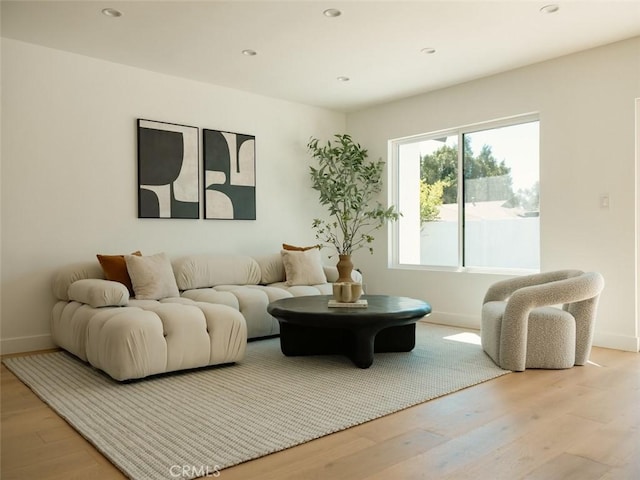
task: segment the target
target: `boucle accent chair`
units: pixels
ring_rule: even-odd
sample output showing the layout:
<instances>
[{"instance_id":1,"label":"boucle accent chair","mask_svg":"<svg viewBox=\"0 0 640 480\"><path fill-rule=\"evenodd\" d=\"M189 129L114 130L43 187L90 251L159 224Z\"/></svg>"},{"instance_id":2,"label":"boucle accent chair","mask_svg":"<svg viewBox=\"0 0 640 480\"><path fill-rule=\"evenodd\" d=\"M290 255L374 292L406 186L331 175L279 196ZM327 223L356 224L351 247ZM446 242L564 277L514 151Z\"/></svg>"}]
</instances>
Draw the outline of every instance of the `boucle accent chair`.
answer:
<instances>
[{"instance_id":1,"label":"boucle accent chair","mask_svg":"<svg viewBox=\"0 0 640 480\"><path fill-rule=\"evenodd\" d=\"M596 272L583 272L579 270L563 270L523 276L494 283L488 290L483 301L481 328L481 342L484 350L499 367L514 371L523 371L528 368L562 369L585 364L589 358L593 337L598 300L604 285L603 276Z\"/></svg>"}]
</instances>

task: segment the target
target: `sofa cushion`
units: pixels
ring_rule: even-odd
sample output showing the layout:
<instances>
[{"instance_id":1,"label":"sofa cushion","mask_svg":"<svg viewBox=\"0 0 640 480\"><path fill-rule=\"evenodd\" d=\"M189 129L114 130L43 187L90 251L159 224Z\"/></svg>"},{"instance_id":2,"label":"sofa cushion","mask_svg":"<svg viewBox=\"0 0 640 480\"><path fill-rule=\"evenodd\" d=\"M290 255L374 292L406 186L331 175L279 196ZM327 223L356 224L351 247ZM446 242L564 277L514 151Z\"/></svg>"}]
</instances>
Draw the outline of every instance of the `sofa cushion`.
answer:
<instances>
[{"instance_id":1,"label":"sofa cushion","mask_svg":"<svg viewBox=\"0 0 640 480\"><path fill-rule=\"evenodd\" d=\"M129 298L129 293L126 287L122 283L108 280L96 279L81 279L69 285L68 296L70 300L89 305L95 308L110 306L127 306Z\"/></svg>"},{"instance_id":2,"label":"sofa cushion","mask_svg":"<svg viewBox=\"0 0 640 480\"><path fill-rule=\"evenodd\" d=\"M225 255L202 254L188 256L177 259L173 263L177 285L180 290L213 287L219 285L256 285L260 283L261 273L257 262L252 257L241 255Z\"/></svg>"},{"instance_id":3,"label":"sofa cushion","mask_svg":"<svg viewBox=\"0 0 640 480\"><path fill-rule=\"evenodd\" d=\"M128 273L125 260L123 255L105 255L97 254L96 256L103 270L104 275L107 280L119 282L126 286L131 296L135 294L134 293L130 277ZM135 251L131 255L141 256L141 251Z\"/></svg>"},{"instance_id":4,"label":"sofa cushion","mask_svg":"<svg viewBox=\"0 0 640 480\"><path fill-rule=\"evenodd\" d=\"M273 283L282 282L286 280L285 271L281 253L276 253L274 254L258 256L254 257L259 266L261 274L260 284L265 285Z\"/></svg>"},{"instance_id":5,"label":"sofa cushion","mask_svg":"<svg viewBox=\"0 0 640 480\"><path fill-rule=\"evenodd\" d=\"M163 253L159 253L151 256L144 256L126 255L125 260L128 272L130 276L135 294L135 298L141 300L156 300L169 297L178 297L179 293L171 264L167 256Z\"/></svg>"},{"instance_id":6,"label":"sofa cushion","mask_svg":"<svg viewBox=\"0 0 640 480\"><path fill-rule=\"evenodd\" d=\"M297 296L320 295L332 295L332 283L325 283L314 285L305 285L289 286L284 282L280 282L278 283L270 284L267 288L277 290L281 290L291 296L297 297Z\"/></svg>"},{"instance_id":7,"label":"sofa cushion","mask_svg":"<svg viewBox=\"0 0 640 480\"><path fill-rule=\"evenodd\" d=\"M286 275L286 284L289 286L304 285L314 285L324 283L327 281L323 268L319 249L314 248L300 251L282 249L281 253Z\"/></svg>"}]
</instances>

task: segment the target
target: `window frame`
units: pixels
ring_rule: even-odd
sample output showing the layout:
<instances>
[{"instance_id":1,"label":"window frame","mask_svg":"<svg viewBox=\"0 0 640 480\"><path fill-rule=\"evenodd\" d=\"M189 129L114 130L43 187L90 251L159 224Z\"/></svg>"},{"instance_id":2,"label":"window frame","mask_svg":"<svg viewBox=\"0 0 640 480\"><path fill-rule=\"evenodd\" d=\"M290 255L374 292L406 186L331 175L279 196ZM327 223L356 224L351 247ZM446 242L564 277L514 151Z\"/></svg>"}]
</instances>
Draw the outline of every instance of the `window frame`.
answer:
<instances>
[{"instance_id":1,"label":"window frame","mask_svg":"<svg viewBox=\"0 0 640 480\"><path fill-rule=\"evenodd\" d=\"M425 133L392 139L388 140L388 178L390 179L388 193L392 204L397 205L399 201L399 150L401 145L436 139L449 136L456 136L458 140L457 146L458 150L458 183L457 187L458 209L457 229L458 251L458 266L452 266L409 264L403 264L399 262L400 249L399 240L399 222L393 222L389 228L388 237L388 267L392 269L407 270L422 270L433 271L521 275L541 272L540 268L534 269L498 267L469 267L464 265L465 245L465 224L464 220L465 208L464 195L463 142L465 134L534 122L540 123L539 111L513 116ZM540 161L537 169L540 170ZM540 183L540 174L537 179Z\"/></svg>"}]
</instances>

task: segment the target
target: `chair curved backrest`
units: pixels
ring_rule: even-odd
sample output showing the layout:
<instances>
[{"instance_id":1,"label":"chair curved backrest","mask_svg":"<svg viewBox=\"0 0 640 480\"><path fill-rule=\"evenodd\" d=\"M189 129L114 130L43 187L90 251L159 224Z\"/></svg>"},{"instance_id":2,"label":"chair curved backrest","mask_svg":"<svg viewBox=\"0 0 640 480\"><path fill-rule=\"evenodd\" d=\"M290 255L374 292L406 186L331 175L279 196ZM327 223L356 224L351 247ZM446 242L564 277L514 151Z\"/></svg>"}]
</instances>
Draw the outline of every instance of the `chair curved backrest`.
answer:
<instances>
[{"instance_id":1,"label":"chair curved backrest","mask_svg":"<svg viewBox=\"0 0 640 480\"><path fill-rule=\"evenodd\" d=\"M500 335L500 363L503 368L520 371L524 370L526 359L527 338L529 313L537 307L562 305L562 309L569 313L575 318L576 328L576 357L575 364L581 365L586 362L590 353L594 332L596 311L600 294L604 287L604 278L597 272L583 272L579 270L562 270L524 276L495 283L488 289L483 303L498 301L506 302Z\"/></svg>"},{"instance_id":2,"label":"chair curved backrest","mask_svg":"<svg viewBox=\"0 0 640 480\"><path fill-rule=\"evenodd\" d=\"M560 270L556 271L546 272L517 277L497 282L491 285L487 291L484 299L483 304L492 301L506 301L516 291L522 288L531 286L540 285L575 277L583 274L584 272L580 270Z\"/></svg>"}]
</instances>

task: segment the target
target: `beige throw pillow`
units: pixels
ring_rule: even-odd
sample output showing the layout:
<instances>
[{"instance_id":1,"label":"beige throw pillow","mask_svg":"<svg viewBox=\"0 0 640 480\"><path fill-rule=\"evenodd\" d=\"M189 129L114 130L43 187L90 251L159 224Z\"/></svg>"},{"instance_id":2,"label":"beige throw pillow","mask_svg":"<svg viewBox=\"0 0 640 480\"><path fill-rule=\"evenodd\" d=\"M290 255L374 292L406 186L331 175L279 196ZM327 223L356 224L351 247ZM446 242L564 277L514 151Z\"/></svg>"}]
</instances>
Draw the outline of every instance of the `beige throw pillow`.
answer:
<instances>
[{"instance_id":1,"label":"beige throw pillow","mask_svg":"<svg viewBox=\"0 0 640 480\"><path fill-rule=\"evenodd\" d=\"M281 250L281 254L285 270L286 278L286 284L289 286L304 285L314 285L326 283L326 277L322 265L320 251L316 248L302 251L286 250Z\"/></svg>"},{"instance_id":2,"label":"beige throw pillow","mask_svg":"<svg viewBox=\"0 0 640 480\"><path fill-rule=\"evenodd\" d=\"M151 256L141 256L125 255L125 260L127 268L132 284L136 299L143 299L158 300L163 298L178 297L179 293L171 264L167 256L163 253L159 253Z\"/></svg>"}]
</instances>

